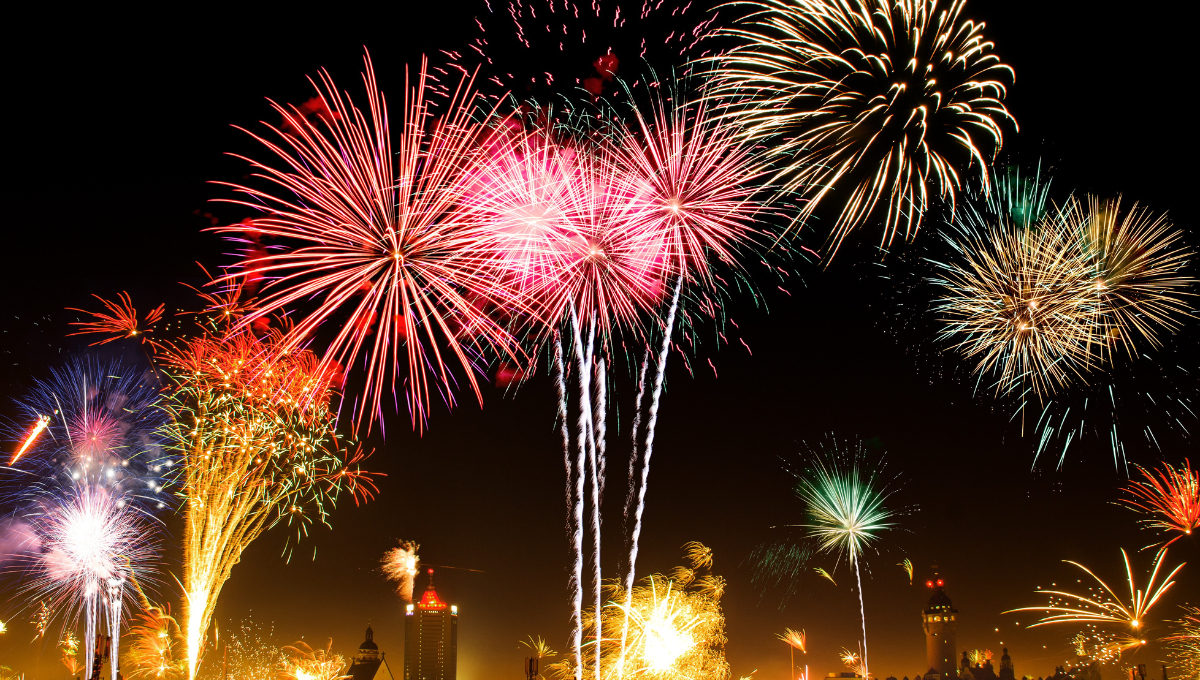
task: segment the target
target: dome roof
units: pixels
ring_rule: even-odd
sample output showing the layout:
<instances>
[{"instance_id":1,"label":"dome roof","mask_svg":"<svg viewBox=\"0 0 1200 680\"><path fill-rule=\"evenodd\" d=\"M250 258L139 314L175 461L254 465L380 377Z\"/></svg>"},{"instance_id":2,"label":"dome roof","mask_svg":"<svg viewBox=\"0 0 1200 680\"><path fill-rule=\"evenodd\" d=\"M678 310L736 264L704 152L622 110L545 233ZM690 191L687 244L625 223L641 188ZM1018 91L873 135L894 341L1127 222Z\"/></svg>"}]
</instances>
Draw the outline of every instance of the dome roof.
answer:
<instances>
[{"instance_id":1,"label":"dome roof","mask_svg":"<svg viewBox=\"0 0 1200 680\"><path fill-rule=\"evenodd\" d=\"M931 596L928 603L928 608L948 608L952 606L952 603L942 587L938 587Z\"/></svg>"},{"instance_id":2,"label":"dome roof","mask_svg":"<svg viewBox=\"0 0 1200 680\"><path fill-rule=\"evenodd\" d=\"M379 647L373 641L373 631L369 625L366 631L366 639L360 646L360 651L370 650L377 651Z\"/></svg>"}]
</instances>

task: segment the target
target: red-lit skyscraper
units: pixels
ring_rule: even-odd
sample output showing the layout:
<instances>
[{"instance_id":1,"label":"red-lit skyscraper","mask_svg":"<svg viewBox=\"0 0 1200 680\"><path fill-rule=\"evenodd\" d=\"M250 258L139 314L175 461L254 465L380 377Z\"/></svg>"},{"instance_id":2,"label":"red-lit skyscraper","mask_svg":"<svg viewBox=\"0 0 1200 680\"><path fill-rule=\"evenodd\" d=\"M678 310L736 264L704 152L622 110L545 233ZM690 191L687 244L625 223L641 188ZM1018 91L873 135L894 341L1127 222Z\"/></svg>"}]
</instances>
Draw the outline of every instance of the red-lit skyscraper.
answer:
<instances>
[{"instance_id":1,"label":"red-lit skyscraper","mask_svg":"<svg viewBox=\"0 0 1200 680\"><path fill-rule=\"evenodd\" d=\"M456 680L456 670L458 611L456 605L449 605L439 599L432 582L433 569L428 569L429 583L418 603L407 605L405 621L405 649L404 680Z\"/></svg>"}]
</instances>

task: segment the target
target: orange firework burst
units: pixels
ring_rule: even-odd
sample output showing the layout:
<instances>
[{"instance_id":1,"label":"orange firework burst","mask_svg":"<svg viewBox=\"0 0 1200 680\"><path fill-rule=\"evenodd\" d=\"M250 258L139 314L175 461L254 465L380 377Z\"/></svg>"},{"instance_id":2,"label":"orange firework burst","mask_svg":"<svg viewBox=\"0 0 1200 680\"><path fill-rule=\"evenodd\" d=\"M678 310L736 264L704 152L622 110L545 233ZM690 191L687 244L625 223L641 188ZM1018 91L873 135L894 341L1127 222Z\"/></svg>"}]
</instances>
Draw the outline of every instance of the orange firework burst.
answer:
<instances>
[{"instance_id":1,"label":"orange firework burst","mask_svg":"<svg viewBox=\"0 0 1200 680\"><path fill-rule=\"evenodd\" d=\"M140 337L143 343L147 340L147 334L162 317L165 305L160 305L149 312L139 322L137 313L132 304L130 296L125 292L120 292L116 302L106 300L96 295L92 295L108 309L108 313L100 312L89 312L82 309L68 308L69 311L78 311L92 316L95 320L87 322L71 322L70 325L79 327L80 330L67 335L100 334L109 336L91 344L100 345L125 337Z\"/></svg>"},{"instance_id":2,"label":"orange firework burst","mask_svg":"<svg viewBox=\"0 0 1200 680\"><path fill-rule=\"evenodd\" d=\"M386 551L382 559L383 572L388 579L396 582L397 592L405 602L411 602L412 598L415 579L419 572L419 557L417 553L420 545L411 541L401 541L399 546Z\"/></svg>"},{"instance_id":3,"label":"orange firework burst","mask_svg":"<svg viewBox=\"0 0 1200 680\"><path fill-rule=\"evenodd\" d=\"M1131 497L1120 500L1125 504L1146 514L1141 522L1146 528L1179 534L1162 544L1167 546L1186 535L1190 535L1200 524L1200 475L1190 469L1190 461L1185 459L1183 465L1177 468L1165 463L1159 468L1149 470L1137 465L1145 480L1131 480L1124 490Z\"/></svg>"},{"instance_id":4,"label":"orange firework burst","mask_svg":"<svg viewBox=\"0 0 1200 680\"><path fill-rule=\"evenodd\" d=\"M516 342L485 310L491 305L514 306L478 246L482 226L465 219L457 212L467 170L485 127L474 118L477 98L467 77L448 99L431 99L424 61L414 86L406 88L400 131L393 137L383 95L377 88L369 58L363 75L369 108L360 111L324 72L316 85L324 114L311 118L298 108L271 103L284 120L282 128L271 128L278 141L252 135L280 159L280 168L248 159L259 178L274 185L274 192L236 184L228 185L248 198L229 201L265 213L251 222L215 229L255 247L261 239L276 239L280 247L270 253L249 246L240 270L220 280L230 286L243 277L266 281L257 308L242 319L244 325L297 305L295 326L280 340L291 351L306 345L315 336L323 347L325 365L365 366L365 397L358 401L356 422L379 420L385 391L402 391L415 426L423 427L434 394L453 406L454 366L461 368L477 398L482 399L475 374L482 358L490 352L513 357Z\"/></svg>"}]
</instances>

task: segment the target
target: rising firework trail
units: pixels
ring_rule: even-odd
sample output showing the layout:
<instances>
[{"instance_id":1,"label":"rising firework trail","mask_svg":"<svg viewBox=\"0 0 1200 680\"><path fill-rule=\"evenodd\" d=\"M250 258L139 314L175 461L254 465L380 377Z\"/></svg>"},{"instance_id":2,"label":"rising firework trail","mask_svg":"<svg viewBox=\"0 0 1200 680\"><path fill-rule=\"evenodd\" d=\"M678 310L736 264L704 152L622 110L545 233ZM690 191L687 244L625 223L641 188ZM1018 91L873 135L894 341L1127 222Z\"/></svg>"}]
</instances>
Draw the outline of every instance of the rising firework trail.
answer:
<instances>
[{"instance_id":1,"label":"rising firework trail","mask_svg":"<svg viewBox=\"0 0 1200 680\"><path fill-rule=\"evenodd\" d=\"M1002 143L1002 128L1015 124L1003 102L1013 69L1000 62L982 31L984 25L964 18L965 0L955 0L943 8L934 0L876 0L855 4L839 0L761 1L729 4L751 8L738 24L715 31L732 42L732 48L711 59L712 99L727 101L727 112L745 127L748 138L765 144L782 168L777 177L786 192L796 192L806 201L798 219L802 225L823 205L831 204L837 215L829 237L834 252L851 232L871 221L882 222L885 247L900 233L908 239L917 232L933 198L952 204L970 174L987 186L989 164Z\"/></svg>"}]
</instances>

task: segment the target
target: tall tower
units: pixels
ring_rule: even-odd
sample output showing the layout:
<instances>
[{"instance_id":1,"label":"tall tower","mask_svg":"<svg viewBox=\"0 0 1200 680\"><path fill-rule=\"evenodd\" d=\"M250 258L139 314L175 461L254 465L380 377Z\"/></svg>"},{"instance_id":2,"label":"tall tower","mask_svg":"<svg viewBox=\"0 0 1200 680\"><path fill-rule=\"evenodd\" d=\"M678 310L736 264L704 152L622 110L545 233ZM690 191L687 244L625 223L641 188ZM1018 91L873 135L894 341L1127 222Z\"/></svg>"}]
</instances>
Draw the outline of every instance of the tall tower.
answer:
<instances>
[{"instance_id":1,"label":"tall tower","mask_svg":"<svg viewBox=\"0 0 1200 680\"><path fill-rule=\"evenodd\" d=\"M956 618L957 610L953 608L951 600L944 591L944 582L937 573L935 568L934 578L926 583L933 592L927 606L922 612L923 625L927 641L927 662L931 673L938 673L943 679L954 677L956 662L956 644L955 635L957 624Z\"/></svg>"},{"instance_id":2,"label":"tall tower","mask_svg":"<svg viewBox=\"0 0 1200 680\"><path fill-rule=\"evenodd\" d=\"M418 603L407 605L405 620L405 649L404 680L456 680L458 608L440 600L433 586L433 569L428 569L429 583Z\"/></svg>"}]
</instances>

